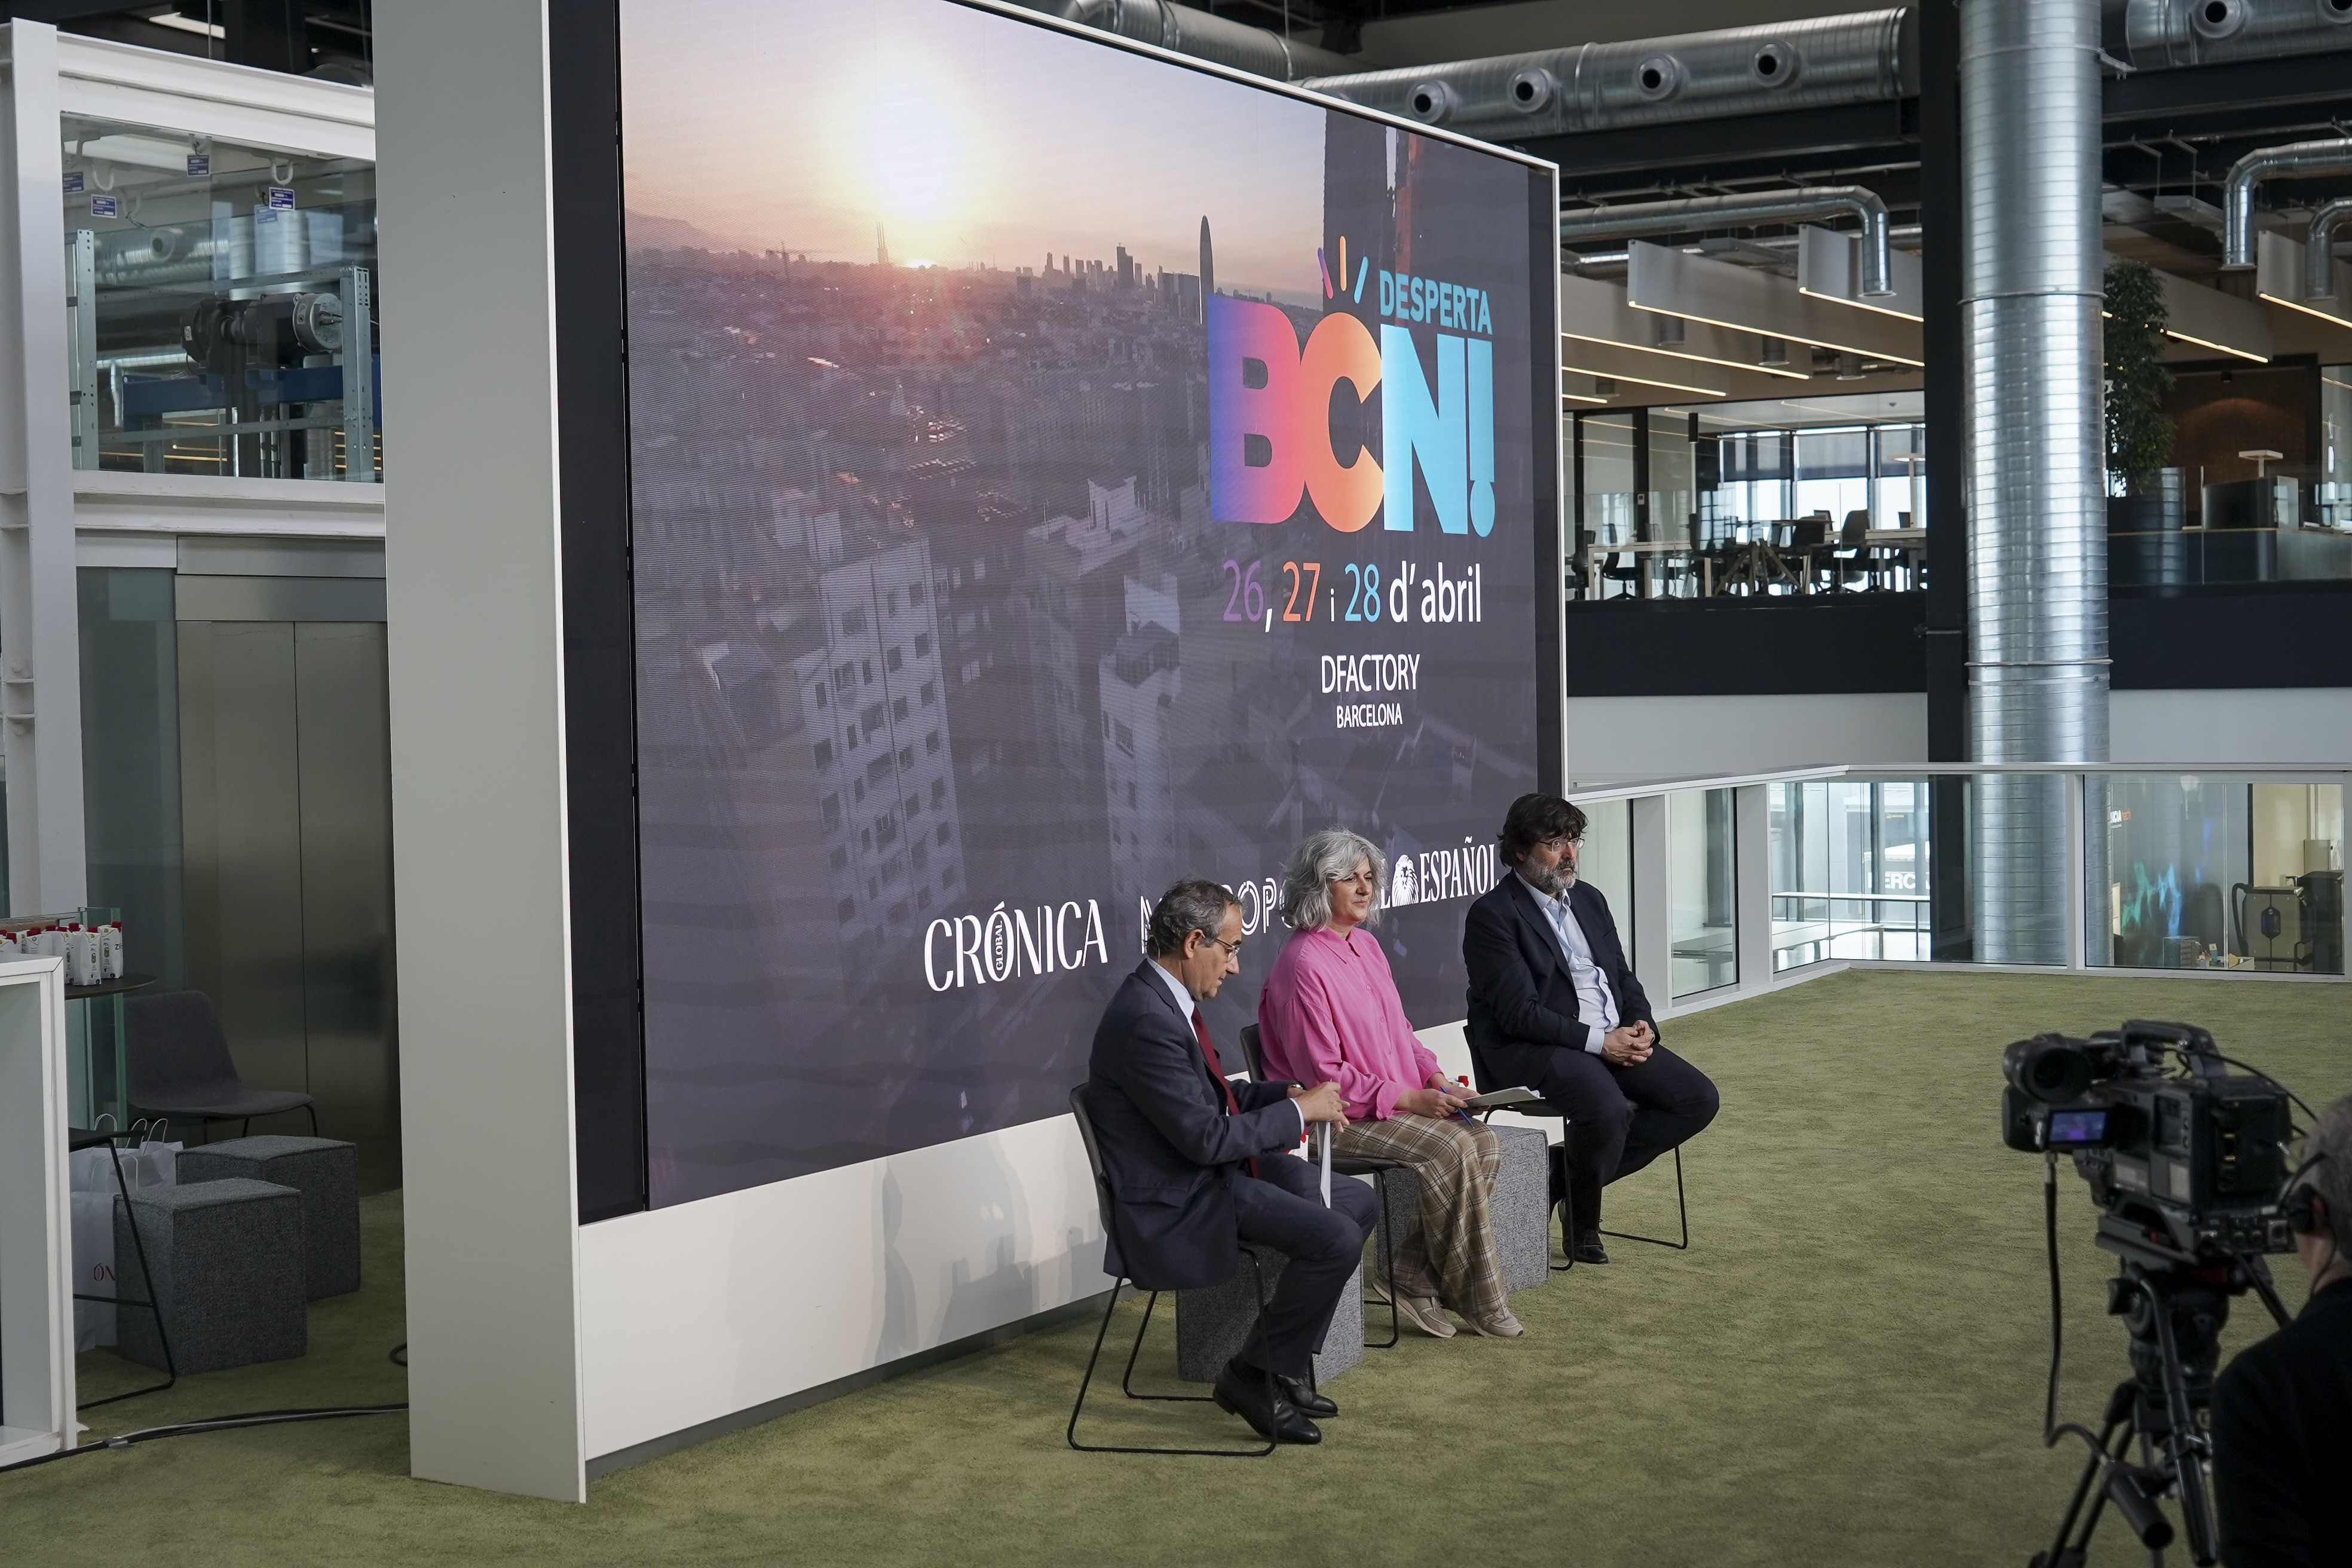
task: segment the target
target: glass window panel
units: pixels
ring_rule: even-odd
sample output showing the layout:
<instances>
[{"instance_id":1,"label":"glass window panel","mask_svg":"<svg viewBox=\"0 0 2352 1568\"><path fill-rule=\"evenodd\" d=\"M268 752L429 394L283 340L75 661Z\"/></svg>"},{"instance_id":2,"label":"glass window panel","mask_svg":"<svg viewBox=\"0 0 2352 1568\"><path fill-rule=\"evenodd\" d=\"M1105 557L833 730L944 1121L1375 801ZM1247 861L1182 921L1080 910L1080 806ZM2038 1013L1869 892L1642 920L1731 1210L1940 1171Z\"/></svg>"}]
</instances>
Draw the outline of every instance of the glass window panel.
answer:
<instances>
[{"instance_id":1,"label":"glass window panel","mask_svg":"<svg viewBox=\"0 0 2352 1568\"><path fill-rule=\"evenodd\" d=\"M377 294L373 164L226 142L183 132L68 115L62 122L68 337L76 467L217 476L374 481L381 477L373 302Z\"/></svg>"},{"instance_id":2,"label":"glass window panel","mask_svg":"<svg viewBox=\"0 0 2352 1568\"><path fill-rule=\"evenodd\" d=\"M1685 417L1670 410L1652 410L1649 421L1649 511L1653 537L1659 540L1686 541L1689 537L1693 514L1696 510L1693 454Z\"/></svg>"},{"instance_id":3,"label":"glass window panel","mask_svg":"<svg viewBox=\"0 0 2352 1568\"><path fill-rule=\"evenodd\" d=\"M1633 416L1630 412L1582 416L1576 421L1583 462L1584 528L1593 533L1596 545L1606 546L1632 542L1634 528Z\"/></svg>"},{"instance_id":4,"label":"glass window panel","mask_svg":"<svg viewBox=\"0 0 2352 1568\"><path fill-rule=\"evenodd\" d=\"M1676 998L1738 983L1733 791L1728 788L1675 792L1667 795L1671 963L1670 994Z\"/></svg>"},{"instance_id":5,"label":"glass window panel","mask_svg":"<svg viewBox=\"0 0 2352 1568\"><path fill-rule=\"evenodd\" d=\"M1832 959L1924 960L1929 956L1928 791L1921 781L1834 781L1774 784L1767 793L1770 845L1773 968L1777 971Z\"/></svg>"},{"instance_id":6,"label":"glass window panel","mask_svg":"<svg viewBox=\"0 0 2352 1568\"><path fill-rule=\"evenodd\" d=\"M2322 429L2321 459L2315 482L2316 518L2322 527L2352 531L2352 365L2321 366L2320 407Z\"/></svg>"},{"instance_id":7,"label":"glass window panel","mask_svg":"<svg viewBox=\"0 0 2352 1568\"><path fill-rule=\"evenodd\" d=\"M1626 801L1611 801L1585 807L1588 816L1584 842L1579 852L1578 878L1598 890L1609 904L1619 931L1630 940L1633 918L1631 806Z\"/></svg>"}]
</instances>

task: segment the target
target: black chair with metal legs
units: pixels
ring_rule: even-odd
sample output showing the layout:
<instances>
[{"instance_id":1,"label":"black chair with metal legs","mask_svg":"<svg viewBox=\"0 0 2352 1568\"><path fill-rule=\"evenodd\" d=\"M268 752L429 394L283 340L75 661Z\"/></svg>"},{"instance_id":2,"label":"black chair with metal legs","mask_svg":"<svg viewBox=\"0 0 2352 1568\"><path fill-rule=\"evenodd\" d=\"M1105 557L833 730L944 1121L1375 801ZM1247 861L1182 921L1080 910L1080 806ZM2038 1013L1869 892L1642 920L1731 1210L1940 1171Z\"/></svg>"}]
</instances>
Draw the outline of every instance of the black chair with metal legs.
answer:
<instances>
[{"instance_id":1,"label":"black chair with metal legs","mask_svg":"<svg viewBox=\"0 0 2352 1568\"><path fill-rule=\"evenodd\" d=\"M1114 1283L1066 1431L1068 1447L1085 1452L1187 1456L1265 1458L1272 1454L1276 1444L1271 1440L1255 1448L1205 1448L1084 1445L1076 1438L1076 1428L1126 1276L1120 1276ZM1070 1091L1070 1102L1096 1188L1100 1216L1107 1237L1112 1234L1114 1203L1081 1084ZM1138 1393L1131 1388L1132 1374L1160 1290L1151 1290L1119 1385L1128 1398L1141 1401L1194 1403L1214 1403L1213 1396ZM1252 1269L1256 1301L1262 1312L1266 1300L1265 1275L1255 1252L1246 1245L1238 1249ZM1265 1373L1269 1407L1278 1396L1272 1371Z\"/></svg>"},{"instance_id":2,"label":"black chair with metal legs","mask_svg":"<svg viewBox=\"0 0 2352 1568\"><path fill-rule=\"evenodd\" d=\"M141 1131L136 1125L130 1132L68 1131L68 1152L103 1146L108 1148L132 1240L146 1299L142 1300L116 1296L105 1297L76 1291L73 1300L146 1310L155 1317L157 1339L168 1374L163 1382L78 1404L77 1410L86 1410L137 1396L167 1390L176 1384L176 1368L163 1312L155 1298L154 1285L135 1214L131 1214L127 1185L116 1141ZM119 1287L121 1278L119 1258L115 1275Z\"/></svg>"},{"instance_id":3,"label":"black chair with metal legs","mask_svg":"<svg viewBox=\"0 0 2352 1568\"><path fill-rule=\"evenodd\" d=\"M1382 1277L1393 1279L1393 1239L1388 1221L1389 1208L1388 1177L1391 1172L1404 1168L1402 1162L1374 1156L1346 1156L1334 1153L1331 1165L1334 1174L1371 1177L1381 1210L1377 1228L1380 1239ZM1243 1026L1239 1035L1248 1074L1252 1081L1265 1082L1259 1027L1254 1024ZM1401 1341L1401 1311L1392 1291L1388 1301L1391 1321L1391 1333L1385 1341L1366 1340L1365 1348L1393 1349ZM1376 1297L1370 1304L1381 1304Z\"/></svg>"},{"instance_id":4,"label":"black chair with metal legs","mask_svg":"<svg viewBox=\"0 0 2352 1568\"><path fill-rule=\"evenodd\" d=\"M124 1003L125 1051L131 1104L136 1113L198 1122L208 1137L212 1121L240 1120L240 1138L249 1131L250 1119L303 1109L309 1113L311 1135L319 1133L313 1097L303 1091L251 1089L242 1084L211 998L197 991L131 995Z\"/></svg>"},{"instance_id":5,"label":"black chair with metal legs","mask_svg":"<svg viewBox=\"0 0 2352 1568\"><path fill-rule=\"evenodd\" d=\"M1601 1228L1598 1234L1618 1239L1631 1240L1686 1251L1690 1243L1687 1221L1686 1200L1679 1146L1673 1151L1675 1173L1677 1204L1681 1239L1675 1241ZM1565 1197L1556 1205L1561 1212L1562 1251L1569 1262L1549 1266L1554 1273L1570 1271L1575 1264L1573 1247L1574 1231L1572 1204ZM1532 1117L1558 1117L1562 1122L1562 1143L1554 1148L1563 1148L1572 1128L1564 1110L1540 1100L1509 1107L1514 1112ZM1487 1110L1484 1119L1490 1121L1494 1110Z\"/></svg>"},{"instance_id":6,"label":"black chair with metal legs","mask_svg":"<svg viewBox=\"0 0 2352 1568\"><path fill-rule=\"evenodd\" d=\"M1619 1232L1602 1228L1598 1232L1602 1236L1660 1246L1677 1250L1688 1250L1690 1242L1687 1221L1686 1203L1679 1146L1673 1151L1675 1173L1677 1204L1681 1239L1676 1241L1629 1233Z\"/></svg>"}]
</instances>

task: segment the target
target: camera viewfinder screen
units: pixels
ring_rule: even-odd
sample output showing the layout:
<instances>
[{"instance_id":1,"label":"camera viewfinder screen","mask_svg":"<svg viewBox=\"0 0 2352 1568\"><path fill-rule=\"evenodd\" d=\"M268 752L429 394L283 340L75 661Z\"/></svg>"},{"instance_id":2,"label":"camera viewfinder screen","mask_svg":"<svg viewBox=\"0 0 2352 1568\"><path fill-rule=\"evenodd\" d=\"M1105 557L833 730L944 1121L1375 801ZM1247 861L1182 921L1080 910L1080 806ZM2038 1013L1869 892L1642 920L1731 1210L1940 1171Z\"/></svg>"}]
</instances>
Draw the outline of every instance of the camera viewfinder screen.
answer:
<instances>
[{"instance_id":1,"label":"camera viewfinder screen","mask_svg":"<svg viewBox=\"0 0 2352 1568\"><path fill-rule=\"evenodd\" d=\"M1150 901L1180 877L1215 879L1241 900L1244 967L1206 1013L1229 1058L1282 940L1276 878L1287 850L1312 830L1345 824L1384 847L1393 880L1379 932L1416 1026L1463 1016L1462 914L1498 877L1493 836L1510 799L1537 786L1538 536L1555 503L1559 412L1548 344L1556 267L1551 169L952 0L622 0L623 149L648 1185L658 1207L1065 1114L1108 994L1139 963Z\"/></svg>"},{"instance_id":2,"label":"camera viewfinder screen","mask_svg":"<svg viewBox=\"0 0 2352 1568\"><path fill-rule=\"evenodd\" d=\"M2103 1147L2106 1138L2109 1112L2106 1109L2053 1110L2049 1115L2046 1141L2049 1147Z\"/></svg>"}]
</instances>

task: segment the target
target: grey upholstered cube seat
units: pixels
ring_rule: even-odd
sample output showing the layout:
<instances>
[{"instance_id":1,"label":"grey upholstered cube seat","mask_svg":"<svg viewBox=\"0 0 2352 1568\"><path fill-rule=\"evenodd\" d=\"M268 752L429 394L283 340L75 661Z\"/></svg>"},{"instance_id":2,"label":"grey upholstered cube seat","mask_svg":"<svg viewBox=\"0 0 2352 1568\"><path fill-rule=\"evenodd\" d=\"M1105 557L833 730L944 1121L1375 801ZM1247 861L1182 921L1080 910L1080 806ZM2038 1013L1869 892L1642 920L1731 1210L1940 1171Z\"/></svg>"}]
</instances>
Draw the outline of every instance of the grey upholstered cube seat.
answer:
<instances>
[{"instance_id":1,"label":"grey upholstered cube seat","mask_svg":"<svg viewBox=\"0 0 2352 1568\"><path fill-rule=\"evenodd\" d=\"M1548 1140L1540 1128L1489 1125L1502 1141L1502 1156L1490 1205L1490 1217L1506 1292L1514 1292L1543 1283L1549 1278L1549 1194ZM1388 1173L1388 1204L1381 1223L1391 1239L1388 1245L1400 1247L1416 1220L1420 1183L1409 1166ZM1373 1258L1381 1257L1376 1242Z\"/></svg>"},{"instance_id":2,"label":"grey upholstered cube seat","mask_svg":"<svg viewBox=\"0 0 2352 1568\"><path fill-rule=\"evenodd\" d=\"M125 1293L143 1293L158 1304L170 1342L173 1369L183 1375L302 1355L307 1348L303 1213L300 1194L289 1187L248 1179L225 1179L135 1190L116 1206L116 1250ZM123 1310L119 1319L119 1352L130 1360L159 1369L165 1365L153 1313ZM152 1278L135 1279L138 1254L130 1227L135 1224Z\"/></svg>"},{"instance_id":3,"label":"grey upholstered cube seat","mask_svg":"<svg viewBox=\"0 0 2352 1568\"><path fill-rule=\"evenodd\" d=\"M1549 1142L1542 1128L1519 1126L1492 1126L1503 1142L1502 1159L1489 1208L1506 1291L1514 1292L1544 1283L1550 1278Z\"/></svg>"},{"instance_id":4,"label":"grey upholstered cube seat","mask_svg":"<svg viewBox=\"0 0 2352 1568\"><path fill-rule=\"evenodd\" d=\"M303 1136L251 1136L189 1148L177 1157L177 1176L182 1183L236 1177L293 1188L300 1194L305 1233L305 1296L311 1300L354 1291L361 1286L361 1247L356 1144L346 1142Z\"/></svg>"},{"instance_id":5,"label":"grey upholstered cube seat","mask_svg":"<svg viewBox=\"0 0 2352 1568\"><path fill-rule=\"evenodd\" d=\"M1257 1283L1247 1262L1238 1262L1234 1276L1219 1286L1175 1291L1178 1375L1188 1382L1211 1383L1241 1349L1258 1316ZM1361 1292L1351 1286L1340 1293L1322 1350L1313 1360L1315 1382L1319 1388L1362 1361L1364 1351ZM1270 1300L1288 1258L1267 1245L1244 1244L1243 1250L1258 1258L1265 1297Z\"/></svg>"}]
</instances>

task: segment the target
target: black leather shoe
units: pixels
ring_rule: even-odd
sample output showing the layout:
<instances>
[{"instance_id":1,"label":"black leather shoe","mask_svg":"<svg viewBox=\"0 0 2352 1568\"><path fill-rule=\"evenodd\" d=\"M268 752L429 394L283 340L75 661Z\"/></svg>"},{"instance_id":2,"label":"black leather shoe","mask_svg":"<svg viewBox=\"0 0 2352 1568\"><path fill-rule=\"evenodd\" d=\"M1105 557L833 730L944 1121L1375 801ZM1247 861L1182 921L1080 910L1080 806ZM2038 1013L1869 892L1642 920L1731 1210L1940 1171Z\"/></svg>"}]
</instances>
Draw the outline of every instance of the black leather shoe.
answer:
<instances>
[{"instance_id":1,"label":"black leather shoe","mask_svg":"<svg viewBox=\"0 0 2352 1568\"><path fill-rule=\"evenodd\" d=\"M1318 1428L1276 1391L1269 1406L1265 1373L1230 1362L1215 1380L1212 1395L1219 1407L1245 1420L1260 1436L1274 1441L1304 1445L1318 1444L1322 1436Z\"/></svg>"},{"instance_id":2,"label":"black leather shoe","mask_svg":"<svg viewBox=\"0 0 2352 1568\"><path fill-rule=\"evenodd\" d=\"M1606 1265L1610 1260L1596 1231L1579 1237L1573 1251L1574 1261L1583 1264Z\"/></svg>"},{"instance_id":3,"label":"black leather shoe","mask_svg":"<svg viewBox=\"0 0 2352 1568\"><path fill-rule=\"evenodd\" d=\"M1305 1381L1277 1374L1276 1384L1281 1394L1293 1407L1305 1415L1318 1419L1334 1416L1339 1412L1335 1402L1322 1394Z\"/></svg>"}]
</instances>

